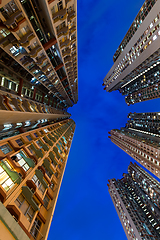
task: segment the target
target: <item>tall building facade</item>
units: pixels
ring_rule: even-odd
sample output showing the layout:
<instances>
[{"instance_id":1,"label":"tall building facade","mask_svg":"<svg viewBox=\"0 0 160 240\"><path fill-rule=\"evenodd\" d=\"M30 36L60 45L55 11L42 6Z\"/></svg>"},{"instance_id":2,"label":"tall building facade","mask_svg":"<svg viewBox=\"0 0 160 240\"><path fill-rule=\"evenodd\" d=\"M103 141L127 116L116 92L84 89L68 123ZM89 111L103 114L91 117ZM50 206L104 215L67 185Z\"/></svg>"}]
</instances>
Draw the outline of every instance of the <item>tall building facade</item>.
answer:
<instances>
[{"instance_id":1,"label":"tall building facade","mask_svg":"<svg viewBox=\"0 0 160 240\"><path fill-rule=\"evenodd\" d=\"M119 90L125 97L126 102L128 105L147 100L157 98L160 96L160 78L159 80L160 61L159 57L160 53L160 40L159 42L160 34L160 13L159 15L160 2L156 0L150 1L151 0L146 0L140 10L132 24L113 57L114 64L104 79L103 82L106 91L111 92L115 90Z\"/></svg>"},{"instance_id":2,"label":"tall building facade","mask_svg":"<svg viewBox=\"0 0 160 240\"><path fill-rule=\"evenodd\" d=\"M156 112L154 113L131 113L128 115L129 119L125 127L122 127L119 131L118 129L114 129L109 132L110 136L109 137L113 143L114 143L129 155L150 171L154 174L159 178L160 178L160 149L159 151L160 145L159 141L160 131L159 127L160 121L160 113Z\"/></svg>"},{"instance_id":3,"label":"tall building facade","mask_svg":"<svg viewBox=\"0 0 160 240\"><path fill-rule=\"evenodd\" d=\"M74 104L78 102L78 90L77 67L77 4L76 0L43 0L20 0L14 0L8 1L0 1L0 56L1 60L0 65L0 85L2 90L6 90L13 93L18 93L19 96L26 97L33 100L37 100L60 109L66 109Z\"/></svg>"},{"instance_id":4,"label":"tall building facade","mask_svg":"<svg viewBox=\"0 0 160 240\"><path fill-rule=\"evenodd\" d=\"M109 187L109 192L122 225L128 240L156 240L160 239L160 204L159 206L160 198L160 183L156 180L149 174L136 164L130 163L127 174L123 174L123 178L119 180L113 179L109 180L108 189Z\"/></svg>"},{"instance_id":5,"label":"tall building facade","mask_svg":"<svg viewBox=\"0 0 160 240\"><path fill-rule=\"evenodd\" d=\"M44 123L42 128L40 125L32 130L24 132L2 140L0 142L0 221L1 232L0 237L2 239L47 239L48 234L55 207L67 160L74 132L75 126L74 120L69 119L58 121L55 123L51 121Z\"/></svg>"},{"instance_id":6,"label":"tall building facade","mask_svg":"<svg viewBox=\"0 0 160 240\"><path fill-rule=\"evenodd\" d=\"M5 1L0 1L0 230L0 239L5 239L10 240L47 239L48 234L60 188L75 128L75 123L71 119L67 109L77 103L78 99L77 56L77 0L7 0Z\"/></svg>"}]
</instances>

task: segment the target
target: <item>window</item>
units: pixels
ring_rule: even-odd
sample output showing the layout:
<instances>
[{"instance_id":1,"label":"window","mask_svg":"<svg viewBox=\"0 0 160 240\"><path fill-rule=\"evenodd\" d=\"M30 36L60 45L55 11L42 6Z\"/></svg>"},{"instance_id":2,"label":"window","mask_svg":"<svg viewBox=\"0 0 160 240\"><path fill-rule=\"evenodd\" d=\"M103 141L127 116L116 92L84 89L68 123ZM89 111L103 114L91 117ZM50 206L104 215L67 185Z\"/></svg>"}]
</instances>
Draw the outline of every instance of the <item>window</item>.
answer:
<instances>
[{"instance_id":1,"label":"window","mask_svg":"<svg viewBox=\"0 0 160 240\"><path fill-rule=\"evenodd\" d=\"M26 136L26 138L30 141L32 141L32 139L30 135Z\"/></svg>"},{"instance_id":2,"label":"window","mask_svg":"<svg viewBox=\"0 0 160 240\"><path fill-rule=\"evenodd\" d=\"M58 172L55 172L54 174L57 179L58 177Z\"/></svg>"},{"instance_id":3,"label":"window","mask_svg":"<svg viewBox=\"0 0 160 240\"><path fill-rule=\"evenodd\" d=\"M12 151L11 147L7 144L3 144L5 145L0 146L1 151L5 154L6 154Z\"/></svg>"},{"instance_id":4,"label":"window","mask_svg":"<svg viewBox=\"0 0 160 240\"><path fill-rule=\"evenodd\" d=\"M45 189L44 185L40 182L39 178L35 175L32 177L32 180L35 184L41 193L44 194L45 190Z\"/></svg>"},{"instance_id":5,"label":"window","mask_svg":"<svg viewBox=\"0 0 160 240\"><path fill-rule=\"evenodd\" d=\"M14 160L16 162L18 162L21 167L26 171L28 171L28 170L30 167L29 166L21 155L20 153L17 154L11 157L13 161Z\"/></svg>"},{"instance_id":6,"label":"window","mask_svg":"<svg viewBox=\"0 0 160 240\"><path fill-rule=\"evenodd\" d=\"M49 132L48 129L44 129L45 133Z\"/></svg>"},{"instance_id":7,"label":"window","mask_svg":"<svg viewBox=\"0 0 160 240\"><path fill-rule=\"evenodd\" d=\"M44 202L44 204L43 204L46 209L48 205L50 200L48 196L46 194L43 200Z\"/></svg>"},{"instance_id":8,"label":"window","mask_svg":"<svg viewBox=\"0 0 160 240\"><path fill-rule=\"evenodd\" d=\"M22 140L21 139L17 139L16 142L19 146L22 146L24 144Z\"/></svg>"},{"instance_id":9,"label":"window","mask_svg":"<svg viewBox=\"0 0 160 240\"><path fill-rule=\"evenodd\" d=\"M25 215L29 222L31 222L33 218L35 211L32 207L27 201L21 193L15 201L16 204L23 214Z\"/></svg>"},{"instance_id":10,"label":"window","mask_svg":"<svg viewBox=\"0 0 160 240\"><path fill-rule=\"evenodd\" d=\"M32 149L30 145L28 148L28 149L34 156L35 153Z\"/></svg>"},{"instance_id":11,"label":"window","mask_svg":"<svg viewBox=\"0 0 160 240\"><path fill-rule=\"evenodd\" d=\"M37 133L34 133L35 137L38 137Z\"/></svg>"},{"instance_id":12,"label":"window","mask_svg":"<svg viewBox=\"0 0 160 240\"><path fill-rule=\"evenodd\" d=\"M0 31L0 35L1 33L3 37L5 37L11 33L7 30L3 29L1 30Z\"/></svg>"},{"instance_id":13,"label":"window","mask_svg":"<svg viewBox=\"0 0 160 240\"><path fill-rule=\"evenodd\" d=\"M44 137L43 140L45 143L48 143L45 139Z\"/></svg>"},{"instance_id":14,"label":"window","mask_svg":"<svg viewBox=\"0 0 160 240\"><path fill-rule=\"evenodd\" d=\"M30 232L31 234L34 238L35 240L37 238L40 228L42 224L42 223L37 217L34 222Z\"/></svg>"},{"instance_id":15,"label":"window","mask_svg":"<svg viewBox=\"0 0 160 240\"><path fill-rule=\"evenodd\" d=\"M49 169L46 169L45 165L44 167L44 164L41 165L43 166L48 177L51 178L52 174L47 170Z\"/></svg>"},{"instance_id":16,"label":"window","mask_svg":"<svg viewBox=\"0 0 160 240\"><path fill-rule=\"evenodd\" d=\"M54 189L55 184L53 182L52 181L50 187L53 191Z\"/></svg>"},{"instance_id":17,"label":"window","mask_svg":"<svg viewBox=\"0 0 160 240\"><path fill-rule=\"evenodd\" d=\"M7 191L9 191L14 185L14 183L9 176L1 166L0 167L0 185Z\"/></svg>"},{"instance_id":18,"label":"window","mask_svg":"<svg viewBox=\"0 0 160 240\"><path fill-rule=\"evenodd\" d=\"M39 141L38 139L36 142L40 149L41 147L42 149L42 146Z\"/></svg>"}]
</instances>

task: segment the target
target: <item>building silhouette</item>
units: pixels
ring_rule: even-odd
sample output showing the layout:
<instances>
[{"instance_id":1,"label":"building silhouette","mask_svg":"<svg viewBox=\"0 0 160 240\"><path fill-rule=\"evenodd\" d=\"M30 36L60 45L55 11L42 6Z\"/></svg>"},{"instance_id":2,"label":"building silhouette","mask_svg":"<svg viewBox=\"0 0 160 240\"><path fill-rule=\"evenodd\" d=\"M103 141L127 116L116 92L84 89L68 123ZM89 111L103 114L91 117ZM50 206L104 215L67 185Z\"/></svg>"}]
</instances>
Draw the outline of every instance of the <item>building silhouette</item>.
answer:
<instances>
[{"instance_id":1,"label":"building silhouette","mask_svg":"<svg viewBox=\"0 0 160 240\"><path fill-rule=\"evenodd\" d=\"M129 119L125 127L122 127L119 131L118 129L114 129L109 132L110 136L109 137L113 143L114 143L143 166L154 174L159 178L160 178L160 163L159 158L160 154L159 145L160 147L159 140L159 135L160 113L156 112L154 113L131 113L128 115Z\"/></svg>"},{"instance_id":2,"label":"building silhouette","mask_svg":"<svg viewBox=\"0 0 160 240\"><path fill-rule=\"evenodd\" d=\"M159 204L160 194L160 187L159 182L144 170L136 164L130 163L127 174L123 174L123 178L119 180L113 179L109 180L108 189L114 205L128 240L139 240L143 239L150 240L156 240L160 238L160 208Z\"/></svg>"},{"instance_id":3,"label":"building silhouette","mask_svg":"<svg viewBox=\"0 0 160 240\"><path fill-rule=\"evenodd\" d=\"M125 96L125 100L128 105L138 102L144 101L160 97L159 65L160 43L159 39L160 35L160 22L159 20L160 16L158 10L160 6L160 2L156 0L150 1L151 0L146 0L137 15L127 33L122 41L113 57L114 64L104 79L103 84L107 92L111 92L115 90L118 90Z\"/></svg>"}]
</instances>

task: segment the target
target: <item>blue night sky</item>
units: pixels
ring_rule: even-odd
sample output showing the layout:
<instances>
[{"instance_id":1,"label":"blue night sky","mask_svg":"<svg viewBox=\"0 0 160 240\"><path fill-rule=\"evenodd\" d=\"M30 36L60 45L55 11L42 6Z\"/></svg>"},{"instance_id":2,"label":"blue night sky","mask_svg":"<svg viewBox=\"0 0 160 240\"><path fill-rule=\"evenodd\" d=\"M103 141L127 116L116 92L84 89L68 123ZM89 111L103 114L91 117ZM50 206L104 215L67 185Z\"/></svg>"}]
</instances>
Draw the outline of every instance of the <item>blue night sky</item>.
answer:
<instances>
[{"instance_id":1,"label":"blue night sky","mask_svg":"<svg viewBox=\"0 0 160 240\"><path fill-rule=\"evenodd\" d=\"M136 104L128 107L125 103L124 97L117 91L109 93L103 90L103 79L113 64L112 57L144 2L144 0L114 0L110 1L104 0L78 0L78 70L79 92L79 102L68 111L72 114L72 118L76 123L76 129L69 157L55 211L48 239L65 240L125 240L126 237L109 194L107 185L108 179L115 178L121 178L123 173L127 171L128 164L134 160L112 143L108 137L108 133L111 129L123 127L127 121L127 116L129 112L149 112L160 111L160 100L158 99Z\"/></svg>"}]
</instances>

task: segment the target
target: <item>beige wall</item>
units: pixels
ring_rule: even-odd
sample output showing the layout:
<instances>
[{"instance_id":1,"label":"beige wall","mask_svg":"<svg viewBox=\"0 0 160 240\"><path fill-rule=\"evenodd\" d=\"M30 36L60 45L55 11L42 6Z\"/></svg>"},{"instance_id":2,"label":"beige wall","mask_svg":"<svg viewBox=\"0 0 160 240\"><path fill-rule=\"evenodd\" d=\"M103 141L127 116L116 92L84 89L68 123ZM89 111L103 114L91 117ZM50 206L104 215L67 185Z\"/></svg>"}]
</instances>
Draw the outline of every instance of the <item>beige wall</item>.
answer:
<instances>
[{"instance_id":1,"label":"beige wall","mask_svg":"<svg viewBox=\"0 0 160 240\"><path fill-rule=\"evenodd\" d=\"M0 219L0 238L1 240L5 239L10 240L14 240L15 238L13 236L4 224Z\"/></svg>"},{"instance_id":2,"label":"beige wall","mask_svg":"<svg viewBox=\"0 0 160 240\"><path fill-rule=\"evenodd\" d=\"M15 240L13 239L20 240L29 240L29 238L22 229L12 216L0 201L0 240Z\"/></svg>"}]
</instances>

